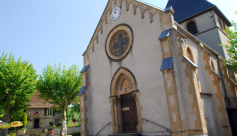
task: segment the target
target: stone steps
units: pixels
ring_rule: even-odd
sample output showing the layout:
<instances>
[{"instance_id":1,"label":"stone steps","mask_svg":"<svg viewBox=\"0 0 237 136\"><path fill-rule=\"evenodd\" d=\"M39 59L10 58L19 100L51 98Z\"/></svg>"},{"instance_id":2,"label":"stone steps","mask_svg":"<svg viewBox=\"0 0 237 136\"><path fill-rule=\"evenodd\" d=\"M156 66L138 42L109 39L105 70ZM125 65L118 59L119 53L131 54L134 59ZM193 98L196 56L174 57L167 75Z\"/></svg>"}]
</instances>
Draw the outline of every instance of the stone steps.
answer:
<instances>
[{"instance_id":1,"label":"stone steps","mask_svg":"<svg viewBox=\"0 0 237 136\"><path fill-rule=\"evenodd\" d=\"M167 131L163 132L159 132L147 133L126 133L114 134L110 134L107 136L171 136L170 132L165 132Z\"/></svg>"},{"instance_id":2,"label":"stone steps","mask_svg":"<svg viewBox=\"0 0 237 136\"><path fill-rule=\"evenodd\" d=\"M141 136L141 133L123 133L119 134L111 134L107 136Z\"/></svg>"},{"instance_id":3,"label":"stone steps","mask_svg":"<svg viewBox=\"0 0 237 136\"><path fill-rule=\"evenodd\" d=\"M25 133L25 135L29 136L31 133L31 135L36 134L37 136L40 132L43 133L43 129L27 129Z\"/></svg>"}]
</instances>

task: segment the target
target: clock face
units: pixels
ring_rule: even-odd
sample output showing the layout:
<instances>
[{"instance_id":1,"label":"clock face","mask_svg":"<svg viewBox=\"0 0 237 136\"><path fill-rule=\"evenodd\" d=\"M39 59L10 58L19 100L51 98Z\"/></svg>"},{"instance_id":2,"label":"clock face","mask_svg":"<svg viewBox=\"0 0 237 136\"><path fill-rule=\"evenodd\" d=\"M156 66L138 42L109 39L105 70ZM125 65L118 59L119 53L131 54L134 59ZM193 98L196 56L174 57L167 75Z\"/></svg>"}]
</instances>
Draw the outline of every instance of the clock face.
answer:
<instances>
[{"instance_id":1,"label":"clock face","mask_svg":"<svg viewBox=\"0 0 237 136\"><path fill-rule=\"evenodd\" d=\"M112 11L111 16L112 21L113 20L117 20L119 17L121 13L121 11L119 7L115 7Z\"/></svg>"}]
</instances>

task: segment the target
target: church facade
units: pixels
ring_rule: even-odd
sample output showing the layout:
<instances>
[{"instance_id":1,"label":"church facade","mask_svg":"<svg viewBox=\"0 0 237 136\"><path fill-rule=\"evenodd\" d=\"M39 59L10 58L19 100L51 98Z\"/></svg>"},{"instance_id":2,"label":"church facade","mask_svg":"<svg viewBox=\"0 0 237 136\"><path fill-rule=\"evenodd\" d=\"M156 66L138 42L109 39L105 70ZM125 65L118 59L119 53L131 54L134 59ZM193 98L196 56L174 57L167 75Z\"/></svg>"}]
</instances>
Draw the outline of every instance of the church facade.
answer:
<instances>
[{"instance_id":1,"label":"church facade","mask_svg":"<svg viewBox=\"0 0 237 136\"><path fill-rule=\"evenodd\" d=\"M137 135L165 135L180 136L184 135L203 136L230 136L235 134L234 129L236 125L234 121L237 107L235 70L231 69L226 69L224 61L227 55L224 49L217 50L213 49L215 42L210 46L197 38L199 33L194 33L185 27L188 22L179 23L175 21L175 7L169 6L169 1L165 10L137 0L109 0L102 16L90 42L84 54L84 69L81 71L82 75L82 87L79 93L80 97L81 127L81 135L85 136L92 135L120 135L124 134ZM213 18L218 17L214 10L208 10L203 14L213 12ZM200 15L195 14L190 20L195 22ZM219 42L227 43L227 39ZM215 23L218 28L218 19ZM199 32L203 28L197 28Z\"/></svg>"}]
</instances>

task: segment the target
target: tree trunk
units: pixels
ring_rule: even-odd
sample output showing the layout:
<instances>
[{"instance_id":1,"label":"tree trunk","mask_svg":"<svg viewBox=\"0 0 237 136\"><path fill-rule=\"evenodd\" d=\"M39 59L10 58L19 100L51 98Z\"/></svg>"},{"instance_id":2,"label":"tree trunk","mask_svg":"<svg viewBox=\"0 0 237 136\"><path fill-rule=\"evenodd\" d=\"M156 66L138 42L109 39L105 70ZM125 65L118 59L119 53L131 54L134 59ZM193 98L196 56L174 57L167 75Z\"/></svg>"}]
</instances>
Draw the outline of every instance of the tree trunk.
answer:
<instances>
[{"instance_id":1,"label":"tree trunk","mask_svg":"<svg viewBox=\"0 0 237 136\"><path fill-rule=\"evenodd\" d=\"M8 105L8 110L5 115L3 119L4 122L9 123L10 123L10 102ZM7 136L8 130L9 129L2 129L2 133L1 136Z\"/></svg>"},{"instance_id":2,"label":"tree trunk","mask_svg":"<svg viewBox=\"0 0 237 136\"><path fill-rule=\"evenodd\" d=\"M65 106L61 108L61 117L62 115L61 120L61 136L67 136L67 130L66 117L66 106L67 108L66 104Z\"/></svg>"}]
</instances>

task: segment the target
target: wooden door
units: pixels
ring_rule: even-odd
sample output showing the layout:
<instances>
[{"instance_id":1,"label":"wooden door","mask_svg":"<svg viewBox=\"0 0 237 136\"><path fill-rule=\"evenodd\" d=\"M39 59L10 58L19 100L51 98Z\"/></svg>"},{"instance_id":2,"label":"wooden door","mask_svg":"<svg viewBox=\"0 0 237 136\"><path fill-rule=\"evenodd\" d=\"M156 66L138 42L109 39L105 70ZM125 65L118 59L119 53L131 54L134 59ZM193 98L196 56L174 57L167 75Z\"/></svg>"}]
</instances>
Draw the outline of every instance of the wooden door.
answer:
<instances>
[{"instance_id":1,"label":"wooden door","mask_svg":"<svg viewBox=\"0 0 237 136\"><path fill-rule=\"evenodd\" d=\"M137 113L135 97L135 95L129 94L125 94L127 95L123 95L121 99L121 108L122 114L123 128L123 132L126 133L137 132L137 123L138 125Z\"/></svg>"},{"instance_id":2,"label":"wooden door","mask_svg":"<svg viewBox=\"0 0 237 136\"><path fill-rule=\"evenodd\" d=\"M228 114L229 118L229 122L232 130L232 134L233 136L237 136L237 109L227 109Z\"/></svg>"},{"instance_id":3,"label":"wooden door","mask_svg":"<svg viewBox=\"0 0 237 136\"><path fill-rule=\"evenodd\" d=\"M39 128L39 119L34 119L34 128Z\"/></svg>"}]
</instances>

